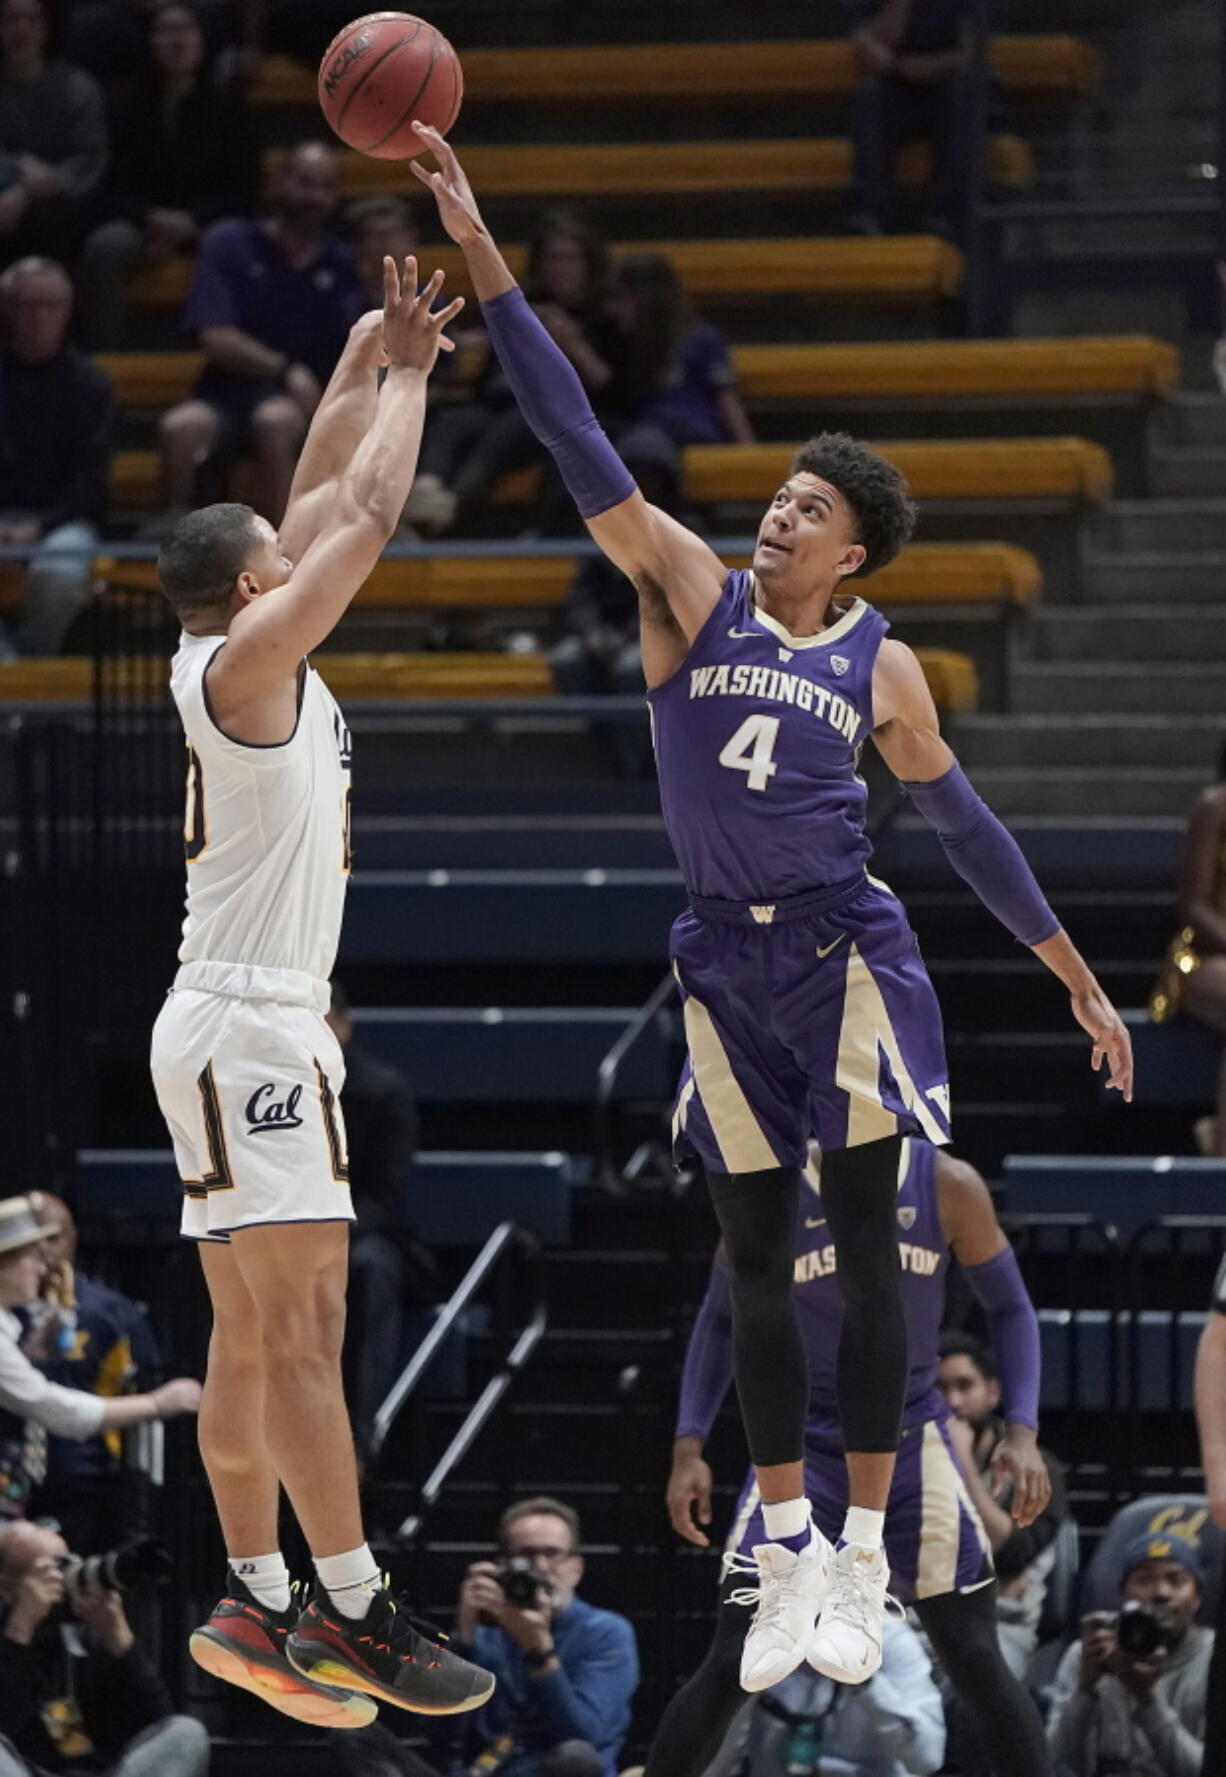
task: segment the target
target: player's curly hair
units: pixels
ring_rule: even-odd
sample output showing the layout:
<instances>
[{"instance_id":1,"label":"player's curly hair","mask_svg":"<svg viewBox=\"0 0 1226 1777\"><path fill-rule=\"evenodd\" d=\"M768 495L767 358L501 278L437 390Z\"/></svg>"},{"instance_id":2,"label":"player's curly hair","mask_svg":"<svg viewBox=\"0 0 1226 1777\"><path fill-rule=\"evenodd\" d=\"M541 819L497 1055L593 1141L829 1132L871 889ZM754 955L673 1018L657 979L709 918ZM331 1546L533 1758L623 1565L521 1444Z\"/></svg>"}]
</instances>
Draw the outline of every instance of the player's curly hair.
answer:
<instances>
[{"instance_id":1,"label":"player's curly hair","mask_svg":"<svg viewBox=\"0 0 1226 1777\"><path fill-rule=\"evenodd\" d=\"M162 591L182 621L204 613L215 613L229 602L238 576L261 541L255 510L244 504L223 502L192 511L177 522L161 546L156 569Z\"/></svg>"},{"instance_id":2,"label":"player's curly hair","mask_svg":"<svg viewBox=\"0 0 1226 1777\"><path fill-rule=\"evenodd\" d=\"M855 516L858 541L866 548L866 559L855 575L865 578L886 565L897 556L916 530L917 510L901 472L866 445L843 432L825 432L808 440L795 455L791 472L816 475L839 491Z\"/></svg>"}]
</instances>

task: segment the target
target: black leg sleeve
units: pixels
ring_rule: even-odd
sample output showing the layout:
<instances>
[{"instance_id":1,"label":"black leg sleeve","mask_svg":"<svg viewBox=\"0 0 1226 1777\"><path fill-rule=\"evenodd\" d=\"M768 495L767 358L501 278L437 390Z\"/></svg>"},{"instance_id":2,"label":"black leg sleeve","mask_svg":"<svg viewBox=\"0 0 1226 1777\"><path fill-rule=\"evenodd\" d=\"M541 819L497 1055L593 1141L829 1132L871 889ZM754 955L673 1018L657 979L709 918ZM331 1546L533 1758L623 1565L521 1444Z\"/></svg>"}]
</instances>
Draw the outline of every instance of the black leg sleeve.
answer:
<instances>
[{"instance_id":1,"label":"black leg sleeve","mask_svg":"<svg viewBox=\"0 0 1226 1777\"><path fill-rule=\"evenodd\" d=\"M976 1777L1054 1777L1054 1768L1039 1712L1034 1700L1009 1669L1000 1650L996 1620L996 1585L992 1584L968 1593L949 1593L915 1603L916 1613L988 1760L986 1771L979 1756L964 1767ZM948 1711L951 1742L955 1739L956 1711Z\"/></svg>"},{"instance_id":2,"label":"black leg sleeve","mask_svg":"<svg viewBox=\"0 0 1226 1777\"><path fill-rule=\"evenodd\" d=\"M837 1277L845 1310L837 1362L837 1384L844 1449L851 1453L889 1453L896 1452L908 1381L908 1336L900 1268L896 1206L901 1137L892 1136L858 1147L822 1155L821 1200L836 1251Z\"/></svg>"},{"instance_id":3,"label":"black leg sleeve","mask_svg":"<svg viewBox=\"0 0 1226 1777\"><path fill-rule=\"evenodd\" d=\"M708 1172L709 1189L721 1228L729 1270L734 1326L734 1366L741 1412L752 1461L757 1468L801 1461L808 1399L807 1364L793 1296L796 1230L800 1173L797 1169L779 1168L735 1175Z\"/></svg>"},{"instance_id":4,"label":"black leg sleeve","mask_svg":"<svg viewBox=\"0 0 1226 1777\"><path fill-rule=\"evenodd\" d=\"M743 1576L730 1576L723 1582L713 1640L699 1669L671 1700L662 1717L648 1754L644 1777L699 1777L715 1759L738 1715L750 1699L741 1688L739 1676L742 1649L753 1611L749 1606L728 1603L728 1593L746 1584Z\"/></svg>"}]
</instances>

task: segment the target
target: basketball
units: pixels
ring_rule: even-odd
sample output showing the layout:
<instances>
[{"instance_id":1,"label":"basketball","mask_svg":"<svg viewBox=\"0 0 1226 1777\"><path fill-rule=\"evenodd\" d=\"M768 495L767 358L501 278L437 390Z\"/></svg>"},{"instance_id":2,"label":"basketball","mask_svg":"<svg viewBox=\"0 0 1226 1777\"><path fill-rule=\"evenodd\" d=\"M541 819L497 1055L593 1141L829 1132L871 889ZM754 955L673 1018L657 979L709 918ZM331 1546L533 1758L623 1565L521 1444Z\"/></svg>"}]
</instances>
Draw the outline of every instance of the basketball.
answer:
<instances>
[{"instance_id":1,"label":"basketball","mask_svg":"<svg viewBox=\"0 0 1226 1777\"><path fill-rule=\"evenodd\" d=\"M432 126L445 136L456 120L464 93L460 61L448 40L426 20L401 12L383 11L357 18L336 35L322 58L318 79L319 102L330 127L350 148L378 159L402 159L427 149L412 127L414 119Z\"/></svg>"}]
</instances>

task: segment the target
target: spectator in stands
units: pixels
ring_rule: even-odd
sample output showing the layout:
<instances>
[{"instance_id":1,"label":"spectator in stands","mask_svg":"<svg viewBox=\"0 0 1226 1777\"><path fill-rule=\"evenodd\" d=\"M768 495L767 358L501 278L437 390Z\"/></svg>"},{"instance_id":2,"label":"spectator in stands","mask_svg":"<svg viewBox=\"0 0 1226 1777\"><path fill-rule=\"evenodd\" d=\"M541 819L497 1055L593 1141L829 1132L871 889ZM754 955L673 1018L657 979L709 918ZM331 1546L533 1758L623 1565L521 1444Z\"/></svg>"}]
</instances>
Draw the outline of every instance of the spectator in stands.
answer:
<instances>
[{"instance_id":1,"label":"spectator in stands","mask_svg":"<svg viewBox=\"0 0 1226 1777\"><path fill-rule=\"evenodd\" d=\"M1178 888L1178 915L1181 927L1169 946L1162 972L1148 1002L1151 1018L1160 1023L1182 1011L1219 1033L1226 1034L1226 745L1219 760L1217 778L1202 791L1192 809L1185 836ZM1226 1054L1224 1050L1216 1115L1197 1123L1197 1143L1206 1155L1226 1157Z\"/></svg>"},{"instance_id":2,"label":"spectator in stands","mask_svg":"<svg viewBox=\"0 0 1226 1777\"><path fill-rule=\"evenodd\" d=\"M110 150L103 95L90 74L50 55L51 19L47 0L0 0L0 264L34 253L45 253L72 264L85 220L84 206L105 178Z\"/></svg>"},{"instance_id":3,"label":"spectator in stands","mask_svg":"<svg viewBox=\"0 0 1226 1777\"><path fill-rule=\"evenodd\" d=\"M473 1563L460 1590L453 1642L496 1674L499 1684L485 1707L462 1719L462 1769L485 1755L500 1777L614 1777L639 1675L634 1629L624 1617L592 1606L575 1596L584 1572L579 1517L570 1506L544 1495L514 1503L500 1519L498 1561Z\"/></svg>"},{"instance_id":4,"label":"spectator in stands","mask_svg":"<svg viewBox=\"0 0 1226 1777\"><path fill-rule=\"evenodd\" d=\"M406 1315L438 1300L438 1275L434 1256L415 1233L409 1221L409 1184L418 1133L417 1109L405 1078L354 1040L350 1003L341 983L333 981L329 1023L345 1054L346 1078L341 1097L346 1133L350 1183L357 1220L350 1239L348 1308L344 1360L349 1401L359 1455L365 1457L375 1415L405 1361L404 1334Z\"/></svg>"},{"instance_id":5,"label":"spectator in stands","mask_svg":"<svg viewBox=\"0 0 1226 1777\"><path fill-rule=\"evenodd\" d=\"M1113 1613L1092 1613L1082 1618L1080 1639L1067 1650L1056 1675L1048 1724L1048 1737L1058 1764L1073 1777L1098 1777L1107 1772L1127 1777L1201 1777L1207 1682L1214 1632L1195 1623L1201 1599L1202 1563L1196 1545L1177 1535L1147 1533L1128 1546L1121 1561L1119 1582L1124 1605L1140 1606L1140 1616L1121 1637L1121 1618ZM1141 1651L1143 1637L1151 1637L1151 1651Z\"/></svg>"},{"instance_id":6,"label":"spectator in stands","mask_svg":"<svg viewBox=\"0 0 1226 1777\"><path fill-rule=\"evenodd\" d=\"M145 1308L76 1268L77 1228L69 1208L57 1195L38 1193L35 1200L40 1218L58 1230L43 1243L48 1270L39 1300L25 1315L33 1327L23 1346L51 1381L105 1399L146 1391L160 1367L160 1356ZM80 1442L54 1435L48 1438L46 1476L32 1500L32 1514L56 1519L72 1547L88 1553L120 1544L130 1527L120 1434L113 1429Z\"/></svg>"},{"instance_id":7,"label":"spectator in stands","mask_svg":"<svg viewBox=\"0 0 1226 1777\"><path fill-rule=\"evenodd\" d=\"M340 194L337 155L324 144L307 142L288 152L277 173L270 216L260 221L234 220L218 223L204 236L184 317L185 329L199 340L207 365L193 396L164 415L161 428L166 524L196 501L197 477L206 460L219 466L249 453L253 463L249 502L274 525L281 521L301 441L351 328L366 302L351 250L330 230Z\"/></svg>"},{"instance_id":8,"label":"spectator in stands","mask_svg":"<svg viewBox=\"0 0 1226 1777\"><path fill-rule=\"evenodd\" d=\"M670 259L661 253L645 252L625 256L615 263L610 308L625 338L622 396L632 428L655 428L679 450L689 444L754 443L754 434L737 389L736 375L726 337L716 328L700 323Z\"/></svg>"},{"instance_id":9,"label":"spectator in stands","mask_svg":"<svg viewBox=\"0 0 1226 1777\"><path fill-rule=\"evenodd\" d=\"M35 1200L21 1195L0 1201L0 1517L21 1517L25 1512L32 1487L43 1475L46 1431L84 1441L108 1430L198 1411L201 1385L187 1378L173 1380L146 1394L107 1399L58 1384L40 1372L20 1348L24 1328L15 1311L38 1303L48 1270L42 1243L59 1235L59 1222L42 1216Z\"/></svg>"},{"instance_id":10,"label":"spectator in stands","mask_svg":"<svg viewBox=\"0 0 1226 1777\"><path fill-rule=\"evenodd\" d=\"M0 514L0 544L30 549L24 617L16 645L26 654L47 655L57 653L75 616L89 598L91 568L108 502L115 404L111 387L103 372L67 340L74 295L72 283L61 264L32 256L9 267L0 277Z\"/></svg>"},{"instance_id":11,"label":"spectator in stands","mask_svg":"<svg viewBox=\"0 0 1226 1777\"><path fill-rule=\"evenodd\" d=\"M1195 1376L1195 1404L1209 1512L1218 1529L1226 1530L1226 1259L1222 1259L1212 1289L1210 1311L1198 1345ZM1216 1631L1207 1687L1203 1773L1207 1777L1226 1769L1226 1583L1218 1583Z\"/></svg>"},{"instance_id":12,"label":"spectator in stands","mask_svg":"<svg viewBox=\"0 0 1226 1777\"><path fill-rule=\"evenodd\" d=\"M175 1712L171 1695L132 1632L120 1593L73 1575L68 1543L54 1530L25 1522L0 1530L0 1604L5 1609L0 1644L0 1777L44 1777L45 1773L106 1770L113 1777L204 1777L210 1766L209 1736L200 1722Z\"/></svg>"},{"instance_id":13,"label":"spectator in stands","mask_svg":"<svg viewBox=\"0 0 1226 1777\"><path fill-rule=\"evenodd\" d=\"M156 267L196 248L202 231L221 218L245 215L254 208L258 191L258 148L251 117L240 86L223 76L208 42L196 0L158 0L148 19L148 61L132 95L116 107L113 131L114 153L110 189L103 204L109 215L86 240L79 272L82 332L91 350L117 350L125 344L126 282L140 268Z\"/></svg>"},{"instance_id":14,"label":"spectator in stands","mask_svg":"<svg viewBox=\"0 0 1226 1777\"><path fill-rule=\"evenodd\" d=\"M502 476L547 458L522 416L495 353L487 349L469 402L439 407L427 422L414 487L404 510L408 523L437 534L466 523L481 506ZM546 215L530 244L523 286L539 317L579 375L598 415L606 422L625 423L620 383L621 336L608 305L609 264L607 247L598 234L576 214L559 210ZM543 516L538 514L537 532L552 528L556 502L549 492L542 496ZM547 489L555 485L546 470Z\"/></svg>"},{"instance_id":15,"label":"spectator in stands","mask_svg":"<svg viewBox=\"0 0 1226 1777\"><path fill-rule=\"evenodd\" d=\"M405 197L393 193L383 193L359 199L347 206L344 215L344 232L352 246L367 299L372 307L383 306L383 258L389 255L401 264L406 256L419 253L420 233L414 208Z\"/></svg>"},{"instance_id":16,"label":"spectator in stands","mask_svg":"<svg viewBox=\"0 0 1226 1777\"><path fill-rule=\"evenodd\" d=\"M1015 1676L1023 1679L1038 1644L1039 1627L1060 1524L1069 1516L1064 1466L1047 1450L1039 1450L1053 1486L1049 1503L1031 1525L1019 1529L1009 1512L1009 1493L993 1495L990 1479L993 1457L1006 1429L998 1411L1001 1393L995 1361L988 1347L967 1332L951 1331L941 1335L938 1384L955 1416L950 1428L965 1469L969 1491L991 1541L998 1583L997 1614L1001 1651Z\"/></svg>"},{"instance_id":17,"label":"spectator in stands","mask_svg":"<svg viewBox=\"0 0 1226 1777\"><path fill-rule=\"evenodd\" d=\"M845 0L857 73L850 118L853 153L853 173L849 225L858 233L878 234L893 225L895 206L894 161L902 141L919 135L932 142L936 163L928 226L955 239L961 232L967 203L970 162L972 19L975 0Z\"/></svg>"},{"instance_id":18,"label":"spectator in stands","mask_svg":"<svg viewBox=\"0 0 1226 1777\"><path fill-rule=\"evenodd\" d=\"M765 1694L744 1717L746 1733L733 1729L712 1768L710 1777L729 1777L746 1769L756 1777L789 1777L796 1772L837 1774L841 1777L921 1777L941 1770L946 1739L942 1701L921 1638L907 1622L889 1619L885 1622L881 1668L865 1686L839 1686L805 1666Z\"/></svg>"}]
</instances>

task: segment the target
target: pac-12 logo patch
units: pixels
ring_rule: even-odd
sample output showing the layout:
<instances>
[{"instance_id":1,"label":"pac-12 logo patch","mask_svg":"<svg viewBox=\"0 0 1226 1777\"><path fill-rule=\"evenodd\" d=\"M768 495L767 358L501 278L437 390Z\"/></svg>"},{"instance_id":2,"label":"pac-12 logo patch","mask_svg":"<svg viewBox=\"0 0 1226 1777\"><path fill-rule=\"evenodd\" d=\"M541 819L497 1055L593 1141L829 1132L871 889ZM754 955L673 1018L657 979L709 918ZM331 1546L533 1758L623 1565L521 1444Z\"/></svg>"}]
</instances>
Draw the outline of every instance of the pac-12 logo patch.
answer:
<instances>
[{"instance_id":1,"label":"pac-12 logo patch","mask_svg":"<svg viewBox=\"0 0 1226 1777\"><path fill-rule=\"evenodd\" d=\"M917 1210L915 1206L902 1206L897 1210L898 1221L903 1230L909 1230L914 1226L917 1216Z\"/></svg>"},{"instance_id":2,"label":"pac-12 logo patch","mask_svg":"<svg viewBox=\"0 0 1226 1777\"><path fill-rule=\"evenodd\" d=\"M846 657L839 655L833 655L831 658L831 664L836 675L841 677L846 674L850 666L850 662Z\"/></svg>"}]
</instances>

